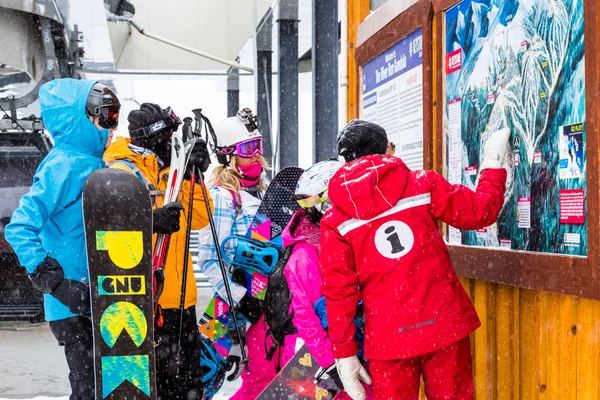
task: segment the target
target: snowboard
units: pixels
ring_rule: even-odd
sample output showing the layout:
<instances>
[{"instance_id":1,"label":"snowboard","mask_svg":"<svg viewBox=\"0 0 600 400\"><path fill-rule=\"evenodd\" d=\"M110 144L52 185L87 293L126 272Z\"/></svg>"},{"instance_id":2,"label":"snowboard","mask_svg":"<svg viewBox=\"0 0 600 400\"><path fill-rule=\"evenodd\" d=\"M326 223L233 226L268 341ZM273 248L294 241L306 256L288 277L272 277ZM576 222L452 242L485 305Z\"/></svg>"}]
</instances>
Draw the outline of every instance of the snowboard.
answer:
<instances>
[{"instance_id":1,"label":"snowboard","mask_svg":"<svg viewBox=\"0 0 600 400\"><path fill-rule=\"evenodd\" d=\"M300 207L293 198L297 183L303 172L303 168L295 167L286 167L276 174L270 183L257 212L246 234L246 238L266 243L279 249L283 249L282 235L283 231L293 215ZM226 358L233 344L227 334L232 318L229 305L226 300L215 294L199 321L199 330L203 336L213 341L220 355ZM252 296L264 300L267 285L268 277L257 272L246 273L246 288Z\"/></svg>"},{"instance_id":2,"label":"snowboard","mask_svg":"<svg viewBox=\"0 0 600 400\"><path fill-rule=\"evenodd\" d=\"M296 211L300 209L299 205L293 198L298 181L304 170L299 167L286 167L281 170L273 179L268 188L256 214L250 226L246 236L257 240L270 243L280 248L284 248L281 236L285 228Z\"/></svg>"},{"instance_id":3,"label":"snowboard","mask_svg":"<svg viewBox=\"0 0 600 400\"><path fill-rule=\"evenodd\" d=\"M335 398L340 391L333 380L329 378L320 380L316 385L314 382L314 377L318 372L320 367L315 359L310 353L307 346L305 344L277 375L274 379L263 391L257 398L257 400L277 400L281 399L294 400L331 400Z\"/></svg>"},{"instance_id":4,"label":"snowboard","mask_svg":"<svg viewBox=\"0 0 600 400\"><path fill-rule=\"evenodd\" d=\"M152 259L152 212L150 196L145 186L136 176L125 171L106 168L93 172L85 182L83 192L83 210L90 282L92 319L94 343L95 387L97 400L110 399L156 399L153 306L152 292L153 288Z\"/></svg>"}]
</instances>

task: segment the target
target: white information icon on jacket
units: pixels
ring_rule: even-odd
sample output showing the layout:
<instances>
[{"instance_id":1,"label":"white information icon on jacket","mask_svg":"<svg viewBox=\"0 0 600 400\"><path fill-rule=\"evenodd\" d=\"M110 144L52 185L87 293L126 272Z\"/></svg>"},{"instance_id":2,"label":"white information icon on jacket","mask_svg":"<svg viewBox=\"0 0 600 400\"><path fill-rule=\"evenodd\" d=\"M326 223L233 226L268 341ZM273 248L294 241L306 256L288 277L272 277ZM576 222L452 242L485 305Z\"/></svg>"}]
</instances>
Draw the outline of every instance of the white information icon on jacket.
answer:
<instances>
[{"instance_id":1,"label":"white information icon on jacket","mask_svg":"<svg viewBox=\"0 0 600 400\"><path fill-rule=\"evenodd\" d=\"M414 244L414 236L408 225L400 221L389 221L380 226L375 235L375 244L377 249L380 254L387 258L392 259L400 258L410 252Z\"/></svg>"}]
</instances>

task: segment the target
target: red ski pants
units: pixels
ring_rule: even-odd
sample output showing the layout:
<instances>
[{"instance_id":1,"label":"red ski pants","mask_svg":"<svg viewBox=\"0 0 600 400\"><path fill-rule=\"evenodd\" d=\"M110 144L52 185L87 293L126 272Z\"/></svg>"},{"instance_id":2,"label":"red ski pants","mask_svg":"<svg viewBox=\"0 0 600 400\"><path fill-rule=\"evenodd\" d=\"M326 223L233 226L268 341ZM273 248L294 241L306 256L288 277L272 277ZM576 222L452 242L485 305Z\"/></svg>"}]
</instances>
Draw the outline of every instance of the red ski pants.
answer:
<instances>
[{"instance_id":1,"label":"red ski pants","mask_svg":"<svg viewBox=\"0 0 600 400\"><path fill-rule=\"evenodd\" d=\"M469 336L458 342L425 355L408 359L392 360L370 360L370 370L376 400L415 400L419 399L420 381L420 376L423 375L427 400L473 400L474 396L472 369L472 362Z\"/></svg>"}]
</instances>

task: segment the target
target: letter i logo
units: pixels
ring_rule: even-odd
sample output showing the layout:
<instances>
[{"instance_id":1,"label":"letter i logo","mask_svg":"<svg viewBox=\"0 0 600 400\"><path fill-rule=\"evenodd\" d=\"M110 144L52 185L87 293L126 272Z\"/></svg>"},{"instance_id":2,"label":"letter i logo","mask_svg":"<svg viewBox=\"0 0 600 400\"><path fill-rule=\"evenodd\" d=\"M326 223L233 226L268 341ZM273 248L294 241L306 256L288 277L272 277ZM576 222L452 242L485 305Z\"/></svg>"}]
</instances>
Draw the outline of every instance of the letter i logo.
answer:
<instances>
[{"instance_id":1,"label":"letter i logo","mask_svg":"<svg viewBox=\"0 0 600 400\"><path fill-rule=\"evenodd\" d=\"M387 258L396 259L404 256L411 250L414 244L414 236L409 226L403 222L399 221L389 221L378 228L378 229L375 235L375 246L380 254Z\"/></svg>"}]
</instances>

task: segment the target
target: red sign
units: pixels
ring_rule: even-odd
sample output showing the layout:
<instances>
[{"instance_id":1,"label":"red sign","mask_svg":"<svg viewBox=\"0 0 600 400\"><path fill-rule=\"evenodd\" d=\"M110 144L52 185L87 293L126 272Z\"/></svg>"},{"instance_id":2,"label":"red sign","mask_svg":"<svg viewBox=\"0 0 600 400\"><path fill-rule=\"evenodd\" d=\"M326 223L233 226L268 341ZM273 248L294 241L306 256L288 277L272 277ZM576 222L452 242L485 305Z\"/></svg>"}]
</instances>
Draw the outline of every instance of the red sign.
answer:
<instances>
[{"instance_id":1,"label":"red sign","mask_svg":"<svg viewBox=\"0 0 600 400\"><path fill-rule=\"evenodd\" d=\"M585 220L585 194L583 189L579 189L575 190L560 190L560 224L584 224Z\"/></svg>"},{"instance_id":2,"label":"red sign","mask_svg":"<svg viewBox=\"0 0 600 400\"><path fill-rule=\"evenodd\" d=\"M462 49L458 49L453 52L448 54L447 57L447 74L450 74L459 70L462 68Z\"/></svg>"},{"instance_id":3,"label":"red sign","mask_svg":"<svg viewBox=\"0 0 600 400\"><path fill-rule=\"evenodd\" d=\"M464 170L465 175L469 176L473 176L477 175L478 167L476 166L468 166L470 167L465 167Z\"/></svg>"}]
</instances>

